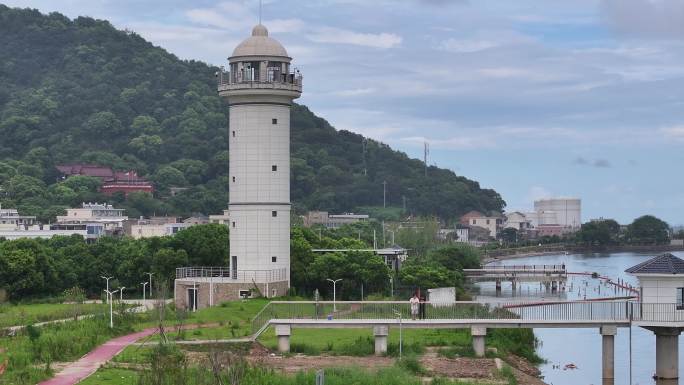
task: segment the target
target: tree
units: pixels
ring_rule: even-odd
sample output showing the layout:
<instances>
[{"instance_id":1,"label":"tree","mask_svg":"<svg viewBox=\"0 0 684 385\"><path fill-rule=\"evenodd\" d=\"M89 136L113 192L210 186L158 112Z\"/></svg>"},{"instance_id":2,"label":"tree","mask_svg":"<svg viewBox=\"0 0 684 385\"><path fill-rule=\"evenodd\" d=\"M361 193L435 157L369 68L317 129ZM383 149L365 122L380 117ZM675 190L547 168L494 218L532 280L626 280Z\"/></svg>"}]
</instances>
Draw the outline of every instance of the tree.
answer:
<instances>
[{"instance_id":1,"label":"tree","mask_svg":"<svg viewBox=\"0 0 684 385\"><path fill-rule=\"evenodd\" d=\"M172 281L175 276L175 269L178 267L188 266L188 256L186 250L176 250L169 248L162 248L154 253L151 264L152 272L154 272L158 278L158 280L165 281Z\"/></svg>"},{"instance_id":2,"label":"tree","mask_svg":"<svg viewBox=\"0 0 684 385\"><path fill-rule=\"evenodd\" d=\"M453 273L443 266L435 263L428 264L416 262L418 263L408 263L403 266L399 273L399 278L402 284L414 287L418 287L423 289L456 286L456 278Z\"/></svg>"},{"instance_id":3,"label":"tree","mask_svg":"<svg viewBox=\"0 0 684 385\"><path fill-rule=\"evenodd\" d=\"M646 215L636 219L628 226L627 233L627 238L631 244L665 244L669 242L669 232L670 228L667 223L651 215Z\"/></svg>"},{"instance_id":4,"label":"tree","mask_svg":"<svg viewBox=\"0 0 684 385\"><path fill-rule=\"evenodd\" d=\"M499 236L501 240L505 243L509 244L510 243L517 243L518 241L518 230L514 228L510 227L506 227L501 231Z\"/></svg>"},{"instance_id":5,"label":"tree","mask_svg":"<svg viewBox=\"0 0 684 385\"><path fill-rule=\"evenodd\" d=\"M208 224L204 225L192 226L177 233L174 238L172 244L174 248L184 250L187 254L189 264L197 266L228 266L229 262L229 234L227 226L218 224Z\"/></svg>"},{"instance_id":6,"label":"tree","mask_svg":"<svg viewBox=\"0 0 684 385\"><path fill-rule=\"evenodd\" d=\"M582 225L580 231L575 235L579 242L589 246L605 246L619 243L620 227L616 220L608 219L607 220L593 221L583 224Z\"/></svg>"}]
</instances>

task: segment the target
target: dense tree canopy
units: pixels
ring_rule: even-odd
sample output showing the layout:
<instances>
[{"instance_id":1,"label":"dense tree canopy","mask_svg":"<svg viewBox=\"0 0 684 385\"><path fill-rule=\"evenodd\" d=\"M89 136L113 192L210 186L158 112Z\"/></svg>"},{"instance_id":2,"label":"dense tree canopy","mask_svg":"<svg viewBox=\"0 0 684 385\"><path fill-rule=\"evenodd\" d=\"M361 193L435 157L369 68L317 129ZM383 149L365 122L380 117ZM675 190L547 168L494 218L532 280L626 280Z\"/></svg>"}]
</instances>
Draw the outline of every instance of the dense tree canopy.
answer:
<instances>
[{"instance_id":1,"label":"dense tree canopy","mask_svg":"<svg viewBox=\"0 0 684 385\"><path fill-rule=\"evenodd\" d=\"M13 9L0 5L0 198L5 206L13 206L44 221L81 201L103 200L94 181L59 181L53 165L68 162L96 163L120 170L134 169L156 183L157 189L153 197L139 196L126 200L120 194L109 201L130 210L130 216L160 214L188 216L195 212L216 213L227 207L228 197L227 109L216 93L215 68L196 61L183 61L146 41L134 32L116 30L109 22L82 17L71 20L58 13L43 15L34 10ZM505 204L498 194L448 170L430 167L425 178L423 163L385 145L350 132L337 130L303 106L295 106L292 111L292 199L298 212L310 209L350 211L362 206L378 206L382 204L383 181L387 181L387 202L400 207L405 197L409 213L436 216L449 220L470 210L489 211L502 209ZM188 187L173 198L169 194L170 187Z\"/></svg>"},{"instance_id":2,"label":"dense tree canopy","mask_svg":"<svg viewBox=\"0 0 684 385\"><path fill-rule=\"evenodd\" d=\"M670 228L668 224L660 219L650 215L645 215L634 220L634 222L628 226L626 238L627 237L628 241L634 244L664 244L669 242L669 234Z\"/></svg>"}]
</instances>

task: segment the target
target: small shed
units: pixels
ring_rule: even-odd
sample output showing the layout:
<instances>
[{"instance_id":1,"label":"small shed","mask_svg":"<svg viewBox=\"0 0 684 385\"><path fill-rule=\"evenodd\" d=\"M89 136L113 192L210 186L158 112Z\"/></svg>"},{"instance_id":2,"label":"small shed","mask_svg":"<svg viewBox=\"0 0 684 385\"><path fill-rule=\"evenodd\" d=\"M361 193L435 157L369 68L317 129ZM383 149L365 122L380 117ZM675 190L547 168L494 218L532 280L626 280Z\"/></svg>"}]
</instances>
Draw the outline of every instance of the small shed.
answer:
<instances>
[{"instance_id":1,"label":"small shed","mask_svg":"<svg viewBox=\"0 0 684 385\"><path fill-rule=\"evenodd\" d=\"M649 304L675 304L678 310L684 309L684 260L681 259L669 253L666 253L627 269L626 272L632 274L638 278L640 285L640 298L642 303Z\"/></svg>"}]
</instances>

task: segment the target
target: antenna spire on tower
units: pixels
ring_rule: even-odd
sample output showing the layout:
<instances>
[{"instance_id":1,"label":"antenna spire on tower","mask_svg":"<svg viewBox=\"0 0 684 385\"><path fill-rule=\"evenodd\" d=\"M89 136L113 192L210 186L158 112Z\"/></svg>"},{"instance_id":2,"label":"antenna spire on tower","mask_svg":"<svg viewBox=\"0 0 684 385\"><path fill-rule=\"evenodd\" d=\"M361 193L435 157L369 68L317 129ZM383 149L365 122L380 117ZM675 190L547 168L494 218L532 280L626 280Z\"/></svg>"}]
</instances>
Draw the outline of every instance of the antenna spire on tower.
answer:
<instances>
[{"instance_id":1,"label":"antenna spire on tower","mask_svg":"<svg viewBox=\"0 0 684 385\"><path fill-rule=\"evenodd\" d=\"M262 0L259 0L259 24L262 24Z\"/></svg>"}]
</instances>

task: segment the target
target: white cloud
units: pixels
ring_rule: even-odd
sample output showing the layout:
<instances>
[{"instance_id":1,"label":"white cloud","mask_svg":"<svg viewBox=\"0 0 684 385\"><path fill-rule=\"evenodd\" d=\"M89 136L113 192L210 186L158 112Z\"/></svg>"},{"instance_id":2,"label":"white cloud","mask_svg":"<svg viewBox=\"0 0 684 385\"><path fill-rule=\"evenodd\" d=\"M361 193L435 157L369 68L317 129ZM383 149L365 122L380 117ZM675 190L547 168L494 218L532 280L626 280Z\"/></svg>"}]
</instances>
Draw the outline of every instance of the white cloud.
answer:
<instances>
[{"instance_id":1,"label":"white cloud","mask_svg":"<svg viewBox=\"0 0 684 385\"><path fill-rule=\"evenodd\" d=\"M541 199L545 199L553 197L553 195L547 188L540 186L532 186L529 190L527 196L528 194L528 201L533 201Z\"/></svg>"},{"instance_id":2,"label":"white cloud","mask_svg":"<svg viewBox=\"0 0 684 385\"><path fill-rule=\"evenodd\" d=\"M680 140L684 140L684 124L680 125L662 128L661 131L664 135L666 138Z\"/></svg>"},{"instance_id":3,"label":"white cloud","mask_svg":"<svg viewBox=\"0 0 684 385\"><path fill-rule=\"evenodd\" d=\"M323 27L307 35L311 41L322 43L346 44L386 49L396 47L402 43L402 37L393 33L361 33L343 29L328 27Z\"/></svg>"},{"instance_id":4,"label":"white cloud","mask_svg":"<svg viewBox=\"0 0 684 385\"><path fill-rule=\"evenodd\" d=\"M492 148L496 146L496 144L491 137L485 136L462 136L454 137L443 139L430 139L420 136L403 137L398 140L408 143L421 145L427 142L434 148L455 149L475 149Z\"/></svg>"},{"instance_id":5,"label":"white cloud","mask_svg":"<svg viewBox=\"0 0 684 385\"><path fill-rule=\"evenodd\" d=\"M443 50L456 53L469 53L481 51L492 48L497 47L499 44L493 41L481 40L474 40L460 39L450 38L441 42L438 47Z\"/></svg>"},{"instance_id":6,"label":"white cloud","mask_svg":"<svg viewBox=\"0 0 684 385\"><path fill-rule=\"evenodd\" d=\"M617 31L629 36L659 38L669 38L678 39L684 37L684 1L680 0L602 0L602 7L606 22Z\"/></svg>"}]
</instances>

